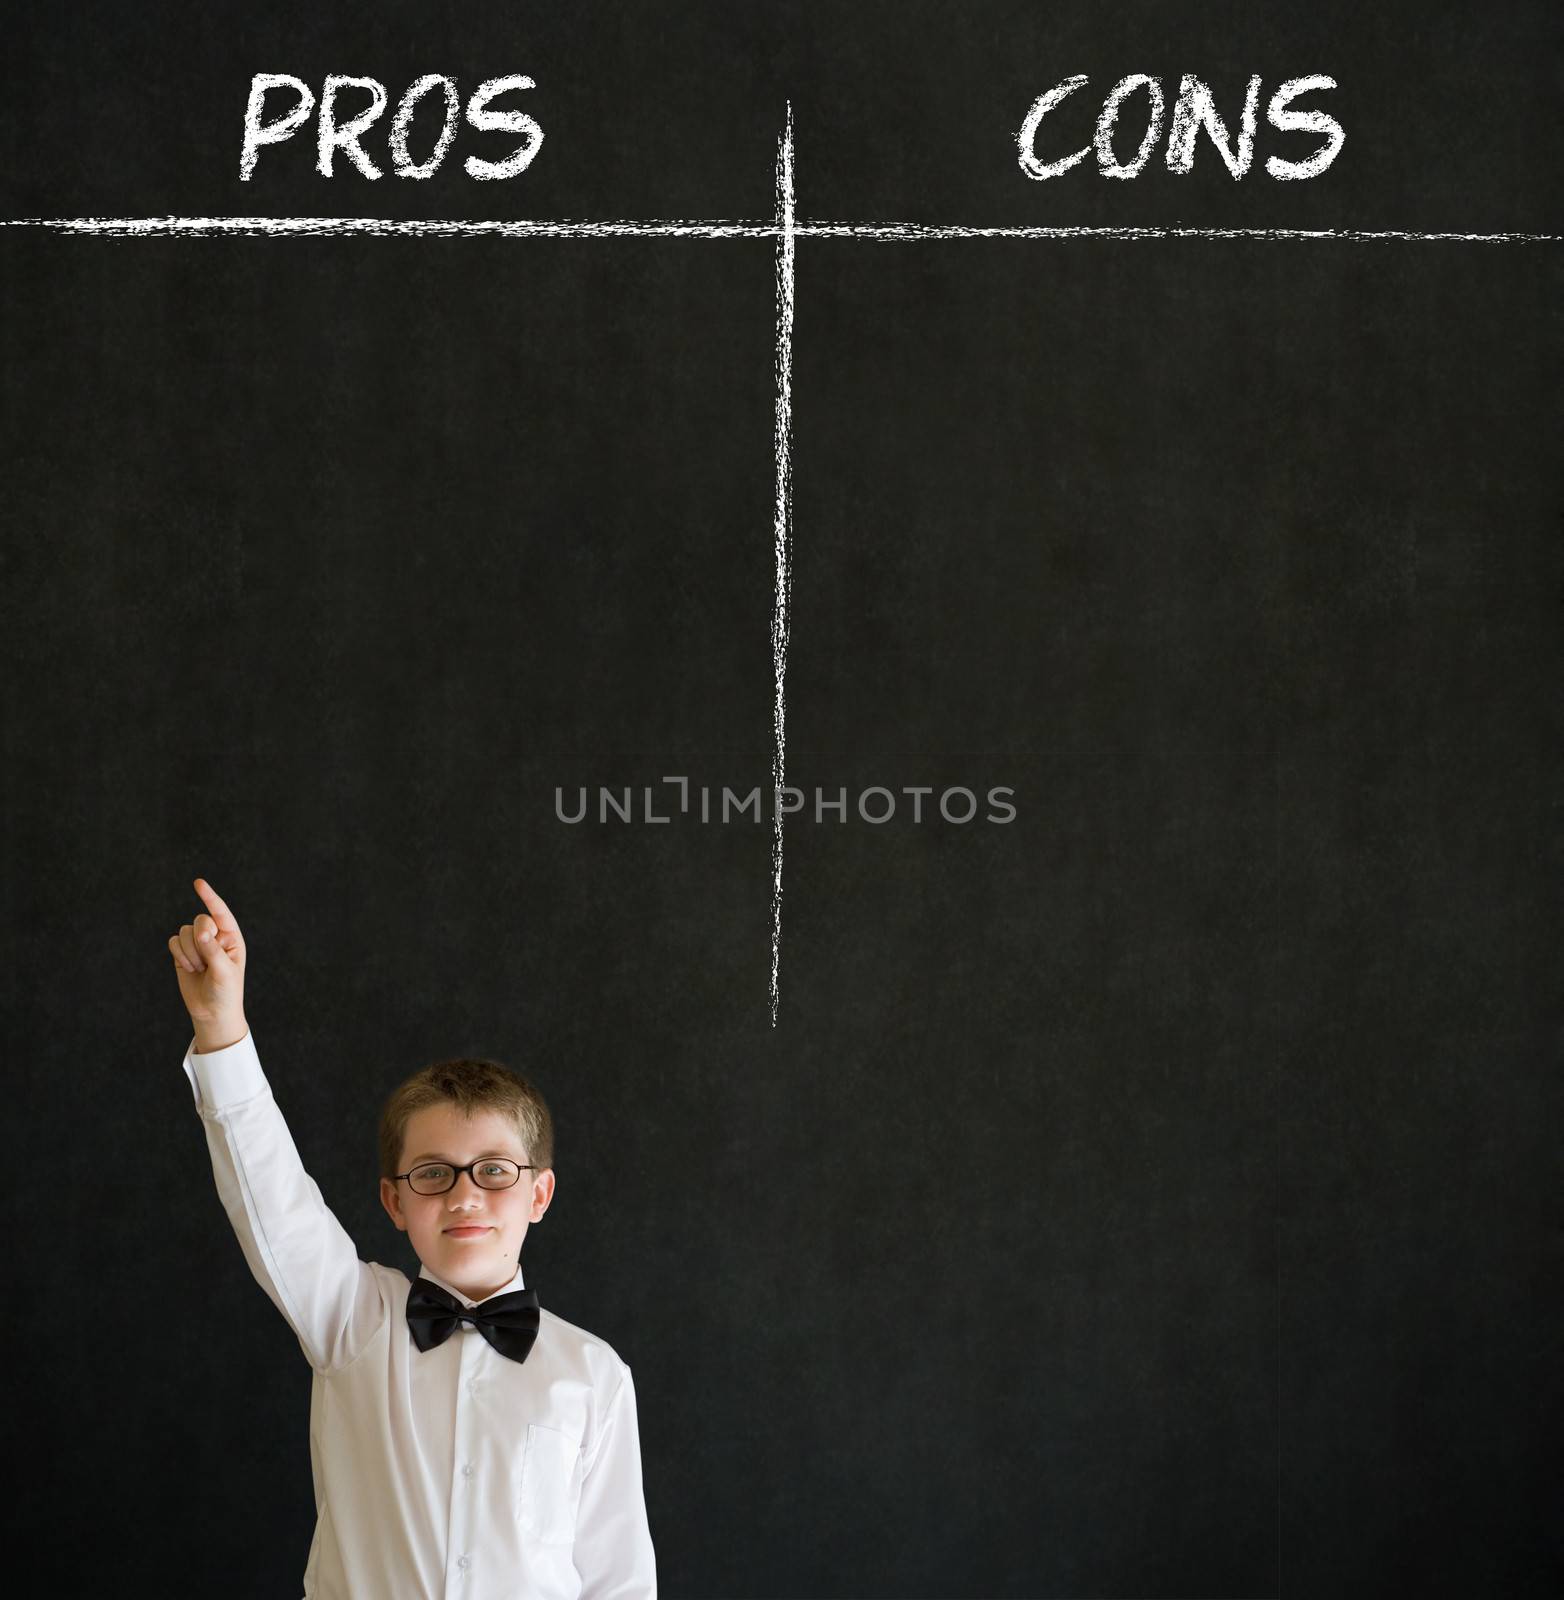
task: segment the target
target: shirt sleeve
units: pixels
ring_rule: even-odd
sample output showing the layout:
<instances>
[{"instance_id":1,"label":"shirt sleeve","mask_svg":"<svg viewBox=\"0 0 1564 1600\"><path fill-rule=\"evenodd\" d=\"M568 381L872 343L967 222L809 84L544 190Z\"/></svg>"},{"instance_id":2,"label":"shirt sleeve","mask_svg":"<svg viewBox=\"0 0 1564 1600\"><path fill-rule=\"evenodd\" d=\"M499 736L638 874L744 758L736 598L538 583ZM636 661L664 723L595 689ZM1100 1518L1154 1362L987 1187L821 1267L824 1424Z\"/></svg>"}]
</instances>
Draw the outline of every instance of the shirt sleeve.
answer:
<instances>
[{"instance_id":1,"label":"shirt sleeve","mask_svg":"<svg viewBox=\"0 0 1564 1600\"><path fill-rule=\"evenodd\" d=\"M261 1068L251 1032L221 1051L197 1054L193 1038L183 1062L205 1132L219 1196L253 1275L290 1325L312 1367L324 1371L351 1361L381 1323L382 1308L377 1281L306 1171Z\"/></svg>"},{"instance_id":2,"label":"shirt sleeve","mask_svg":"<svg viewBox=\"0 0 1564 1600\"><path fill-rule=\"evenodd\" d=\"M655 1560L644 1501L635 1396L629 1367L624 1366L620 1384L607 1407L584 1468L573 1560L582 1580L579 1600L656 1600Z\"/></svg>"}]
</instances>

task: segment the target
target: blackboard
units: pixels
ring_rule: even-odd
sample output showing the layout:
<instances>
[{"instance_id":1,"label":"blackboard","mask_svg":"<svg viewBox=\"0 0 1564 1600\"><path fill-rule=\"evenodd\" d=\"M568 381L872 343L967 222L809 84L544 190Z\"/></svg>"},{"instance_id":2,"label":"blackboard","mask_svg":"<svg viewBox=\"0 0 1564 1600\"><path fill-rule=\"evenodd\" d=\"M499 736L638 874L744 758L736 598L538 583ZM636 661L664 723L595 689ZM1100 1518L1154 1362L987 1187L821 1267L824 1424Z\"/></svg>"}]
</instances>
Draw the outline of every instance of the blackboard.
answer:
<instances>
[{"instance_id":1,"label":"blackboard","mask_svg":"<svg viewBox=\"0 0 1564 1600\"><path fill-rule=\"evenodd\" d=\"M20 1556L67 1587L296 1594L312 1528L306 1363L245 1268L220 1207L179 1059L189 1036L165 952L206 876L234 907L251 949L246 1004L263 1063L311 1173L366 1257L417 1268L375 1201L374 1117L389 1087L430 1059L476 1052L534 1074L558 1122L556 1200L525 1249L546 1305L609 1340L636 1372L649 1515L665 1594L696 1597L1557 1593L1561 717L1560 12L1555 6L945 7L901 5L36 8L8 34L5 74L6 1017L13 1106L13 1362ZM241 166L245 107L258 74L372 77L390 96L443 73L462 97L507 74L542 140L515 177L473 177L518 142L463 121L438 171L399 177L380 121L362 140L382 175L318 170L315 122ZM1166 157L1185 77L1206 87L1233 140L1255 76L1259 124L1241 177L1202 128L1187 172ZM1322 143L1266 119L1280 85L1307 75L1342 144L1315 176L1274 177ZM1127 167L1160 91L1167 123L1137 176L1105 176L1093 140L1109 91L1131 76L1110 158ZM1076 77L1035 127L1034 163L1084 156L1054 177L1029 175L1020 130L1041 96ZM420 161L439 130L437 93L410 124Z\"/></svg>"}]
</instances>

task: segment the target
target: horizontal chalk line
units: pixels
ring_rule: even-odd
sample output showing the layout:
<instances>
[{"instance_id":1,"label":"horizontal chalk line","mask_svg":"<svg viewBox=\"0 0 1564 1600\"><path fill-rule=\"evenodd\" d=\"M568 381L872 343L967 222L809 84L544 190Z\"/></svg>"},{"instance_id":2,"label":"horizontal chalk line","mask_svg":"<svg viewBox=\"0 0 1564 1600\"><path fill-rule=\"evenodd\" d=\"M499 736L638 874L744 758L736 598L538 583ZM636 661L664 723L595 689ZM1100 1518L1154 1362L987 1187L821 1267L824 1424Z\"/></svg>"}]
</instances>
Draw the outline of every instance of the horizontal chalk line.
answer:
<instances>
[{"instance_id":1,"label":"horizontal chalk line","mask_svg":"<svg viewBox=\"0 0 1564 1600\"><path fill-rule=\"evenodd\" d=\"M801 235L894 241L908 241L935 238L1092 238L1125 239L1182 237L1290 239L1380 239L1488 241L1560 241L1564 235L1515 232L1492 233L1419 232L1398 230L1247 228L1215 228L1170 226L1079 227L1059 226L1015 227L989 227L907 224L801 223L797 230Z\"/></svg>"},{"instance_id":2,"label":"horizontal chalk line","mask_svg":"<svg viewBox=\"0 0 1564 1600\"><path fill-rule=\"evenodd\" d=\"M713 221L609 222L512 220L498 221L405 220L350 217L188 217L109 218L86 217L62 219L13 219L3 225L15 227L40 227L66 233L87 233L129 236L231 234L248 236L348 234L362 233L380 236L423 236L580 237L661 236L713 238L734 237L775 238L775 222L730 223Z\"/></svg>"},{"instance_id":3,"label":"horizontal chalk line","mask_svg":"<svg viewBox=\"0 0 1564 1600\"><path fill-rule=\"evenodd\" d=\"M252 237L363 234L375 236L471 236L576 238L659 237L777 239L780 230L775 220L735 221L669 220L665 221L415 220L351 217L83 217L0 219L0 227L45 229L59 233L125 237L231 235ZM1141 239L1178 238L1297 240L1396 240L1474 242L1560 242L1564 235L1521 231L1469 232L1352 229L1235 228L1168 226L1083 227L1069 226L988 227L899 223L799 222L791 230L791 236L893 242L972 238L1065 239Z\"/></svg>"}]
</instances>

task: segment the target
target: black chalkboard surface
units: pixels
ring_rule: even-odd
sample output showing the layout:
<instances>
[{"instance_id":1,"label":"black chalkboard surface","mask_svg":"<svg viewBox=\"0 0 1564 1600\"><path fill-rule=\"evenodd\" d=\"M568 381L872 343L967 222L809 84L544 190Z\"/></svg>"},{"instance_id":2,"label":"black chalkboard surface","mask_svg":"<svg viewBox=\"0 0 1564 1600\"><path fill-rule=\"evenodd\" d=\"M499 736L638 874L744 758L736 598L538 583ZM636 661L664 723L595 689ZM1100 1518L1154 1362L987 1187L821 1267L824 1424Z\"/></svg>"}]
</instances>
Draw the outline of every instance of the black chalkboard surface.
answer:
<instances>
[{"instance_id":1,"label":"black chalkboard surface","mask_svg":"<svg viewBox=\"0 0 1564 1600\"><path fill-rule=\"evenodd\" d=\"M209 878L245 928L248 1020L303 1160L366 1259L418 1268L376 1201L375 1115L391 1085L434 1058L485 1054L534 1075L557 1119L557 1196L524 1252L545 1306L608 1340L633 1370L661 1591L691 1597L1524 1595L1558 1592L1561 717L1561 14L1557 6L939 6L37 7L8 34L4 66L5 1002L11 1092L15 1559L60 1592L298 1593L312 1530L307 1363L248 1272L220 1206L180 1058L190 1037L165 948ZM373 79L387 105L353 153L320 137L330 77ZM246 106L266 73L256 130L301 106L297 130L245 151ZM459 108L436 167L446 89L435 81L392 142L401 97L438 74ZM332 91L334 129L375 99L368 82Z\"/></svg>"}]
</instances>

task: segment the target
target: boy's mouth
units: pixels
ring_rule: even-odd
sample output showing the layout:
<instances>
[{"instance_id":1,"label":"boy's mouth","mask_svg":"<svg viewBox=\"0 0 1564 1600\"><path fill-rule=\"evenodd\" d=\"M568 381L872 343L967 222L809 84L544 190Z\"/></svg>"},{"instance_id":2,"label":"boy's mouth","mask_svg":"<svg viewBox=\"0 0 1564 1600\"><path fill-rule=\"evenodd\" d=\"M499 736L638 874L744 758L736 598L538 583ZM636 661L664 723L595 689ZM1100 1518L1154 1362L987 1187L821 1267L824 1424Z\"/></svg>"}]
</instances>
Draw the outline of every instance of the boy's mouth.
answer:
<instances>
[{"instance_id":1,"label":"boy's mouth","mask_svg":"<svg viewBox=\"0 0 1564 1600\"><path fill-rule=\"evenodd\" d=\"M447 1235L454 1237L473 1237L489 1231L488 1226L470 1225L459 1225L443 1230Z\"/></svg>"}]
</instances>

